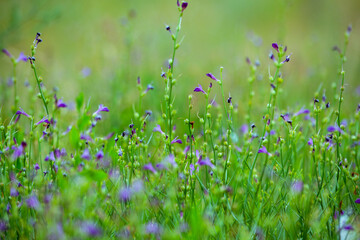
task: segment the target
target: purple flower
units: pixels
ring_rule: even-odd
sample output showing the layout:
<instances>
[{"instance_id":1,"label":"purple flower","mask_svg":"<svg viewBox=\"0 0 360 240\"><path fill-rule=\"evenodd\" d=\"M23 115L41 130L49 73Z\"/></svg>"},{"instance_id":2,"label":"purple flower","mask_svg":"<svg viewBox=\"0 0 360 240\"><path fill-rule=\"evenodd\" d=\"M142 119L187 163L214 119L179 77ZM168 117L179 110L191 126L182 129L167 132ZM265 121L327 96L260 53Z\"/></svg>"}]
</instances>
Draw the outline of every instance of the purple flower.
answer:
<instances>
[{"instance_id":1,"label":"purple flower","mask_svg":"<svg viewBox=\"0 0 360 240\"><path fill-rule=\"evenodd\" d=\"M54 152L53 151L51 152L50 153L48 156L46 156L44 161L50 161L48 160L52 161L56 161L55 160Z\"/></svg>"},{"instance_id":2,"label":"purple flower","mask_svg":"<svg viewBox=\"0 0 360 240\"><path fill-rule=\"evenodd\" d=\"M279 47L277 43L272 43L272 47L278 52L279 52Z\"/></svg>"},{"instance_id":3,"label":"purple flower","mask_svg":"<svg viewBox=\"0 0 360 240\"><path fill-rule=\"evenodd\" d=\"M163 134L165 133L161 130L161 126L159 125L157 125L153 130L153 132L161 132L159 133Z\"/></svg>"},{"instance_id":4,"label":"purple flower","mask_svg":"<svg viewBox=\"0 0 360 240\"><path fill-rule=\"evenodd\" d=\"M4 221L0 220L0 232L5 232L8 228L7 223Z\"/></svg>"},{"instance_id":5,"label":"purple flower","mask_svg":"<svg viewBox=\"0 0 360 240\"><path fill-rule=\"evenodd\" d=\"M119 196L120 201L125 202L131 201L130 200L132 193L131 189L127 187L124 188L120 191Z\"/></svg>"},{"instance_id":6,"label":"purple flower","mask_svg":"<svg viewBox=\"0 0 360 240\"><path fill-rule=\"evenodd\" d=\"M16 59L16 63L20 62L21 61L27 62L28 58L27 55L26 57L22 51L19 55L20 56Z\"/></svg>"},{"instance_id":7,"label":"purple flower","mask_svg":"<svg viewBox=\"0 0 360 240\"><path fill-rule=\"evenodd\" d=\"M15 197L19 196L19 192L14 188L11 188L10 191L10 196Z\"/></svg>"},{"instance_id":8,"label":"purple flower","mask_svg":"<svg viewBox=\"0 0 360 240\"><path fill-rule=\"evenodd\" d=\"M14 149L13 155L13 159L16 159L25 154L25 147L27 146L26 142L23 141L20 145L21 146L12 146L13 151Z\"/></svg>"},{"instance_id":9,"label":"purple flower","mask_svg":"<svg viewBox=\"0 0 360 240\"><path fill-rule=\"evenodd\" d=\"M360 204L360 198L357 198L355 201L355 203Z\"/></svg>"},{"instance_id":10,"label":"purple flower","mask_svg":"<svg viewBox=\"0 0 360 240\"><path fill-rule=\"evenodd\" d=\"M34 168L36 171L40 169L39 164L37 162L34 166Z\"/></svg>"},{"instance_id":11,"label":"purple flower","mask_svg":"<svg viewBox=\"0 0 360 240\"><path fill-rule=\"evenodd\" d=\"M8 50L4 49L2 49L2 52L8 56L10 58L12 58L12 56Z\"/></svg>"},{"instance_id":12,"label":"purple flower","mask_svg":"<svg viewBox=\"0 0 360 240\"><path fill-rule=\"evenodd\" d=\"M40 206L40 204L36 196L34 195L30 196L26 201L26 203L29 208L38 209Z\"/></svg>"},{"instance_id":13,"label":"purple flower","mask_svg":"<svg viewBox=\"0 0 360 240\"><path fill-rule=\"evenodd\" d=\"M188 4L188 2L182 2L181 6L182 10L182 12L187 8Z\"/></svg>"},{"instance_id":14,"label":"purple flower","mask_svg":"<svg viewBox=\"0 0 360 240\"><path fill-rule=\"evenodd\" d=\"M84 67L81 71L82 74L84 78L89 76L91 73L91 69L88 67Z\"/></svg>"},{"instance_id":15,"label":"purple flower","mask_svg":"<svg viewBox=\"0 0 360 240\"><path fill-rule=\"evenodd\" d=\"M180 7L180 5L179 0L177 0L177 6Z\"/></svg>"},{"instance_id":16,"label":"purple flower","mask_svg":"<svg viewBox=\"0 0 360 240\"><path fill-rule=\"evenodd\" d=\"M291 61L290 60L290 56L292 55L287 55L284 61L281 62L283 63Z\"/></svg>"},{"instance_id":17,"label":"purple flower","mask_svg":"<svg viewBox=\"0 0 360 240\"><path fill-rule=\"evenodd\" d=\"M216 81L220 81L211 73L208 73L205 75L212 79Z\"/></svg>"},{"instance_id":18,"label":"purple flower","mask_svg":"<svg viewBox=\"0 0 360 240\"><path fill-rule=\"evenodd\" d=\"M142 180L135 180L132 185L132 188L131 189L133 193L138 193L142 191L143 189L143 184Z\"/></svg>"},{"instance_id":19,"label":"purple flower","mask_svg":"<svg viewBox=\"0 0 360 240\"><path fill-rule=\"evenodd\" d=\"M303 189L303 182L301 181L295 181L292 186L292 190L295 192L300 193Z\"/></svg>"},{"instance_id":20,"label":"purple flower","mask_svg":"<svg viewBox=\"0 0 360 240\"><path fill-rule=\"evenodd\" d=\"M60 152L61 157L63 157L67 156L66 149L64 148L62 148Z\"/></svg>"},{"instance_id":21,"label":"purple flower","mask_svg":"<svg viewBox=\"0 0 360 240\"><path fill-rule=\"evenodd\" d=\"M146 233L150 234L154 234L156 235L160 234L160 232L161 230L159 225L155 222L149 222L146 226Z\"/></svg>"},{"instance_id":22,"label":"purple flower","mask_svg":"<svg viewBox=\"0 0 360 240\"><path fill-rule=\"evenodd\" d=\"M258 153L264 153L270 156L271 155L267 150L265 146L262 146L258 151Z\"/></svg>"},{"instance_id":23,"label":"purple flower","mask_svg":"<svg viewBox=\"0 0 360 240\"><path fill-rule=\"evenodd\" d=\"M194 89L194 92L201 92L205 94L207 93L203 90L201 85L199 83L199 86Z\"/></svg>"},{"instance_id":24,"label":"purple flower","mask_svg":"<svg viewBox=\"0 0 360 240\"><path fill-rule=\"evenodd\" d=\"M102 104L100 104L98 108L98 110L93 113L93 116L96 116L98 113L103 112L109 112L109 109Z\"/></svg>"},{"instance_id":25,"label":"purple flower","mask_svg":"<svg viewBox=\"0 0 360 240\"><path fill-rule=\"evenodd\" d=\"M201 166L206 165L212 168L216 167L211 163L211 162L209 158L207 157L204 159L203 160L201 156L197 163Z\"/></svg>"},{"instance_id":26,"label":"purple flower","mask_svg":"<svg viewBox=\"0 0 360 240\"><path fill-rule=\"evenodd\" d=\"M273 53L271 52L270 51L269 58L275 62L275 58Z\"/></svg>"},{"instance_id":27,"label":"purple flower","mask_svg":"<svg viewBox=\"0 0 360 240\"><path fill-rule=\"evenodd\" d=\"M177 144L182 144L182 140L180 139L177 138L179 137L174 137L176 138L172 140L171 143L172 144L179 143Z\"/></svg>"},{"instance_id":28,"label":"purple flower","mask_svg":"<svg viewBox=\"0 0 360 240\"><path fill-rule=\"evenodd\" d=\"M168 170L168 168L163 164L165 163L159 162L161 163L157 163L156 166L157 169L161 170L165 169Z\"/></svg>"},{"instance_id":29,"label":"purple flower","mask_svg":"<svg viewBox=\"0 0 360 240\"><path fill-rule=\"evenodd\" d=\"M185 156L190 149L190 146L186 146L183 153L184 153Z\"/></svg>"},{"instance_id":30,"label":"purple flower","mask_svg":"<svg viewBox=\"0 0 360 240\"><path fill-rule=\"evenodd\" d=\"M297 116L301 114L308 114L311 112L307 109L302 109L300 110L293 115L296 116Z\"/></svg>"},{"instance_id":31,"label":"purple flower","mask_svg":"<svg viewBox=\"0 0 360 240\"><path fill-rule=\"evenodd\" d=\"M337 131L341 133L343 132L341 128L335 125L333 126L329 126L327 129L328 132L332 132Z\"/></svg>"},{"instance_id":32,"label":"purple flower","mask_svg":"<svg viewBox=\"0 0 360 240\"><path fill-rule=\"evenodd\" d=\"M64 102L62 101L64 100L60 99L57 101L56 107L59 108L66 108L67 106L68 105Z\"/></svg>"},{"instance_id":33,"label":"purple flower","mask_svg":"<svg viewBox=\"0 0 360 240\"><path fill-rule=\"evenodd\" d=\"M91 156L88 148L84 149L84 150L81 156L82 159L89 160L91 159Z\"/></svg>"},{"instance_id":34,"label":"purple flower","mask_svg":"<svg viewBox=\"0 0 360 240\"><path fill-rule=\"evenodd\" d=\"M189 166L190 171L190 175L193 175L193 173L195 170L195 168L193 164L190 164L190 168Z\"/></svg>"},{"instance_id":35,"label":"purple flower","mask_svg":"<svg viewBox=\"0 0 360 240\"><path fill-rule=\"evenodd\" d=\"M240 129L240 131L244 134L246 134L248 131L248 125L247 124L243 124Z\"/></svg>"},{"instance_id":36,"label":"purple flower","mask_svg":"<svg viewBox=\"0 0 360 240\"><path fill-rule=\"evenodd\" d=\"M93 141L91 137L88 135L84 134L80 134L80 139L83 140L89 141L92 142Z\"/></svg>"},{"instance_id":37,"label":"purple flower","mask_svg":"<svg viewBox=\"0 0 360 240\"><path fill-rule=\"evenodd\" d=\"M156 173L156 171L152 165L151 163L147 163L149 164L145 164L143 167L144 170L147 170L153 172L151 173Z\"/></svg>"},{"instance_id":38,"label":"purple flower","mask_svg":"<svg viewBox=\"0 0 360 240\"><path fill-rule=\"evenodd\" d=\"M312 146L313 144L313 139L311 138L310 137L308 142L307 142L309 146Z\"/></svg>"},{"instance_id":39,"label":"purple flower","mask_svg":"<svg viewBox=\"0 0 360 240\"><path fill-rule=\"evenodd\" d=\"M165 162L171 163L170 164L174 167L178 166L177 165L177 163L175 161L175 156L172 154L171 154L165 158Z\"/></svg>"},{"instance_id":40,"label":"purple flower","mask_svg":"<svg viewBox=\"0 0 360 240\"><path fill-rule=\"evenodd\" d=\"M96 154L96 159L98 160L102 160L104 156L103 150L99 150Z\"/></svg>"},{"instance_id":41,"label":"purple flower","mask_svg":"<svg viewBox=\"0 0 360 240\"><path fill-rule=\"evenodd\" d=\"M145 93L147 93L149 91L154 89L154 87L150 84L148 84L147 86L147 90L146 88Z\"/></svg>"},{"instance_id":42,"label":"purple flower","mask_svg":"<svg viewBox=\"0 0 360 240\"><path fill-rule=\"evenodd\" d=\"M349 231L354 230L353 226L351 225L344 225L343 228L344 230L348 230Z\"/></svg>"},{"instance_id":43,"label":"purple flower","mask_svg":"<svg viewBox=\"0 0 360 240\"><path fill-rule=\"evenodd\" d=\"M57 148L54 150L54 154L57 159L61 157L61 154L60 149Z\"/></svg>"},{"instance_id":44,"label":"purple flower","mask_svg":"<svg viewBox=\"0 0 360 240\"><path fill-rule=\"evenodd\" d=\"M101 229L97 226L94 224L90 222L87 222L82 224L82 231L90 237L96 237L101 235L102 233Z\"/></svg>"},{"instance_id":45,"label":"purple flower","mask_svg":"<svg viewBox=\"0 0 360 240\"><path fill-rule=\"evenodd\" d=\"M50 120L49 122L48 117L47 119L45 115L40 121L35 124L37 126L42 123L50 124Z\"/></svg>"},{"instance_id":46,"label":"purple flower","mask_svg":"<svg viewBox=\"0 0 360 240\"><path fill-rule=\"evenodd\" d=\"M16 115L20 115L18 116L22 115L27 116L25 117L31 118L31 116L25 112L21 107L20 110L19 109L16 113Z\"/></svg>"}]
</instances>

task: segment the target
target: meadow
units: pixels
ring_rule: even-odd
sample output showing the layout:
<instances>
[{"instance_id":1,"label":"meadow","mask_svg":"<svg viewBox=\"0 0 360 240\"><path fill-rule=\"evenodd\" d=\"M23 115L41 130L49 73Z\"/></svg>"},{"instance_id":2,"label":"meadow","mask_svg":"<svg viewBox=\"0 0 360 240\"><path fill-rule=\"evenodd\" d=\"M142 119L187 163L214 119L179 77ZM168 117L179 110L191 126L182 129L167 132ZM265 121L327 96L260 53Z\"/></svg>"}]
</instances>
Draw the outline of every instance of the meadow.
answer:
<instances>
[{"instance_id":1,"label":"meadow","mask_svg":"<svg viewBox=\"0 0 360 240\"><path fill-rule=\"evenodd\" d=\"M26 1L19 0L0 3L0 196L0 239L350 239L358 239L360 235L360 150L360 58L359 3L355 1L320 0L315 2L291 0L257 1L133 1L73 2L66 0L60 4L42 0Z\"/></svg>"}]
</instances>

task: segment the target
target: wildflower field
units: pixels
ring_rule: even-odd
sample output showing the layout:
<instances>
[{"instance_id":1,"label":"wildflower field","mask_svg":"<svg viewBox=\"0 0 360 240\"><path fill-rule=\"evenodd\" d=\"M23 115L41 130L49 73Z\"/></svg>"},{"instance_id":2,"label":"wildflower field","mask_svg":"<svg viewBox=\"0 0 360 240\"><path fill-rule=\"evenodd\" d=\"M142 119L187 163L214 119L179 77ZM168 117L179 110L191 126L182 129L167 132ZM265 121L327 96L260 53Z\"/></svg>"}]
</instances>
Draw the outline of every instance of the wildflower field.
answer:
<instances>
[{"instance_id":1,"label":"wildflower field","mask_svg":"<svg viewBox=\"0 0 360 240\"><path fill-rule=\"evenodd\" d=\"M297 0L155 1L78 1L10 0L0 2L0 146L0 239L337 239L360 239L360 28L360 2L355 0L343 1L330 0L306 1Z\"/></svg>"}]
</instances>

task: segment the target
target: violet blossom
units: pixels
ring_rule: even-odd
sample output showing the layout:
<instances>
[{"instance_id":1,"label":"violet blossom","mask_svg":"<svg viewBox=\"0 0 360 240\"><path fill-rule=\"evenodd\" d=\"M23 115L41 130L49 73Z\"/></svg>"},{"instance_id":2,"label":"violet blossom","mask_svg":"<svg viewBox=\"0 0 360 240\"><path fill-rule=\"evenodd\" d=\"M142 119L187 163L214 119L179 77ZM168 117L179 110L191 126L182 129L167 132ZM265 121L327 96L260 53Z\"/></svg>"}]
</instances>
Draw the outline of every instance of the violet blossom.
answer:
<instances>
[{"instance_id":1,"label":"violet blossom","mask_svg":"<svg viewBox=\"0 0 360 240\"><path fill-rule=\"evenodd\" d=\"M201 92L205 94L207 93L203 90L201 85L199 83L198 88L197 86L194 90L194 92Z\"/></svg>"}]
</instances>

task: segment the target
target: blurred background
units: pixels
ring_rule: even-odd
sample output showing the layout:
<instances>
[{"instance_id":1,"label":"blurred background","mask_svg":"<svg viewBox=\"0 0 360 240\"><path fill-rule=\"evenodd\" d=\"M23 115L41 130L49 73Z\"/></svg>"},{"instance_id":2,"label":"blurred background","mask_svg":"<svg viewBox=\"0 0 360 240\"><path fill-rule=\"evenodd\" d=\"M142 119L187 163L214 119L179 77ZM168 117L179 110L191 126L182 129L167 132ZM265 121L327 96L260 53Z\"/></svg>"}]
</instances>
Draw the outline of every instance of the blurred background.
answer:
<instances>
[{"instance_id":1,"label":"blurred background","mask_svg":"<svg viewBox=\"0 0 360 240\"><path fill-rule=\"evenodd\" d=\"M274 66L268 57L271 50L271 43L276 42L287 46L292 60L283 67L284 84L278 105L283 109L299 110L302 106L310 107L315 92L320 89L320 98L325 90L330 103L335 107L333 83L339 84L339 54L331 50L335 44L343 48L345 31L350 23L353 28L347 53L344 106L344 114L354 112L360 100L360 37L360 0L273 0L222 0L189 0L189 5L185 12L180 37L184 39L176 55L175 70L177 81L174 92L177 115L177 124L182 126L184 113L187 109L189 93L194 95L194 114L204 111L205 99L202 95L193 93L193 89L200 83L206 89L210 81L205 75L208 71L219 77L219 67L224 66L224 88L226 96L230 91L234 103L239 105L238 117L239 124L245 122L244 116L247 108L249 67L245 61L246 57L260 62L254 87L254 121L260 120L265 109L269 93L268 72L274 73ZM133 109L139 100L135 81L139 75L144 87L150 83L156 88L144 97L144 109L152 110L155 118L160 116L164 90L164 82L160 75L172 53L172 42L170 34L164 29L167 24L175 30L178 17L176 0L131 1L119 0L90 1L80 0L47 1L43 0L1 0L0 5L0 48L5 48L15 56L22 52L30 55L30 47L37 32L41 32L43 41L37 49L36 65L47 89L58 88L58 97L63 97L65 102L71 104L79 93L83 91L85 99L89 99L94 112L100 103L110 107L110 112L103 131L120 130L127 126L133 117ZM0 98L3 118L8 118L13 99L9 78L12 74L12 65L7 55L0 53ZM17 68L20 97L19 105L26 110L28 103L24 84L28 81L34 88L36 83L29 63L19 63ZM211 95L220 100L219 90L217 86Z\"/></svg>"}]
</instances>

